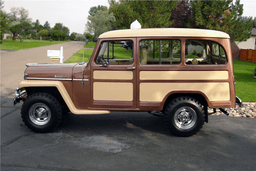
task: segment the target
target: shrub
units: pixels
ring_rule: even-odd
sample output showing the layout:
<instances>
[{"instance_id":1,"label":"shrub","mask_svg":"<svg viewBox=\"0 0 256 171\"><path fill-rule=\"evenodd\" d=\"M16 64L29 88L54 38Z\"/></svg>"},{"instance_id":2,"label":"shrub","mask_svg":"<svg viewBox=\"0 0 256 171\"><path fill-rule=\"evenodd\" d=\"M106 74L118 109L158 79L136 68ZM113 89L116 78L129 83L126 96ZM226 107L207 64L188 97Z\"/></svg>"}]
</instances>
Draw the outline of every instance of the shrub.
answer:
<instances>
[{"instance_id":1,"label":"shrub","mask_svg":"<svg viewBox=\"0 0 256 171\"><path fill-rule=\"evenodd\" d=\"M188 56L187 54L185 58L199 58L199 56L195 55L192 53L191 52Z\"/></svg>"}]
</instances>

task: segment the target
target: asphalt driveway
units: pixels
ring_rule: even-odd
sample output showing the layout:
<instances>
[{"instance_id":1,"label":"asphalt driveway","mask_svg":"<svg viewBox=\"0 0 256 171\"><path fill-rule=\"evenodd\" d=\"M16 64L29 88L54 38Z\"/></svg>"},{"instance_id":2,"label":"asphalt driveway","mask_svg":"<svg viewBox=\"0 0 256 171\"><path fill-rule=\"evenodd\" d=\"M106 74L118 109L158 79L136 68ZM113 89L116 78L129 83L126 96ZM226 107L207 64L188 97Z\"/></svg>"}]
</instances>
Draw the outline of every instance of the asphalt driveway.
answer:
<instances>
[{"instance_id":1,"label":"asphalt driveway","mask_svg":"<svg viewBox=\"0 0 256 171\"><path fill-rule=\"evenodd\" d=\"M70 114L65 116L62 126L51 133L46 133L42 134L34 133L25 127L20 117L20 104L13 107L11 98L2 98L1 103L1 167L2 171L12 171L16 170L23 171L57 171L100 170L119 171L123 170L154 171L178 170L182 171L187 170L209 170L252 171L256 170L255 156L256 152L256 132L255 119L230 117L223 115L209 117L210 123L204 125L203 129L197 134L191 137L183 138L173 136L164 125L162 119L158 117L152 116L145 112L140 113L136 112L112 112L108 115L103 115L81 116Z\"/></svg>"},{"instance_id":2,"label":"asphalt driveway","mask_svg":"<svg viewBox=\"0 0 256 171\"><path fill-rule=\"evenodd\" d=\"M40 47L36 48L32 48L24 50L14 51L1 51L0 59L1 65L0 79L1 81L1 96L8 97L13 97L14 90L18 87L19 82L23 80L24 72L25 68L26 68L25 64L28 63L59 63L59 61L53 61L48 57L47 56L47 50L60 50L60 47L63 46L63 51L64 61L71 57L75 53L79 50L82 49L85 43L76 41L70 41L72 42L67 42L59 44L47 46Z\"/></svg>"},{"instance_id":3,"label":"asphalt driveway","mask_svg":"<svg viewBox=\"0 0 256 171\"><path fill-rule=\"evenodd\" d=\"M224 115L209 117L209 123L204 125L203 129L196 135L186 138L176 137L171 134L164 125L163 120L158 117L152 116L145 112L112 112L108 115L96 115L88 116L74 115L70 113L64 117L62 125L57 129L50 133L41 134L30 131L23 123L20 116L20 111L22 103L17 104L14 108L12 99L16 88L19 82L23 80L23 74L26 63L48 63L53 62L46 55L47 50L58 50L62 45L64 48L64 61L84 46L82 42L68 42L67 43L13 52L1 51L1 90L2 94L1 103L1 171L78 171L88 170L92 171L105 170L113 171L134 170L142 171L193 170L209 170L252 171L256 170L255 153L256 155L256 130L255 119L249 118L242 118L228 117Z\"/></svg>"}]
</instances>

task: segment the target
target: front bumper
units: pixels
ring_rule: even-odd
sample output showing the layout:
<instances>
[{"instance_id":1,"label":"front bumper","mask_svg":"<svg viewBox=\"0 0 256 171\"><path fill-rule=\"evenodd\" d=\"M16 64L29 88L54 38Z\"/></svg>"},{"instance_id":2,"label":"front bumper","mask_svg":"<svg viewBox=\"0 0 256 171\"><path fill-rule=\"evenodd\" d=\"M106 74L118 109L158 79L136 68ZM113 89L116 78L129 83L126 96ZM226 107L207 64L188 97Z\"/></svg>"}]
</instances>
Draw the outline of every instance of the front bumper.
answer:
<instances>
[{"instance_id":1,"label":"front bumper","mask_svg":"<svg viewBox=\"0 0 256 171\"><path fill-rule=\"evenodd\" d=\"M13 100L14 106L18 103L21 101L19 100L23 100L27 97L27 93L25 89L25 88L17 88L15 92L15 96Z\"/></svg>"},{"instance_id":2,"label":"front bumper","mask_svg":"<svg viewBox=\"0 0 256 171\"><path fill-rule=\"evenodd\" d=\"M240 105L238 106L241 107L242 105L242 100L240 98L236 96L236 104Z\"/></svg>"}]
</instances>

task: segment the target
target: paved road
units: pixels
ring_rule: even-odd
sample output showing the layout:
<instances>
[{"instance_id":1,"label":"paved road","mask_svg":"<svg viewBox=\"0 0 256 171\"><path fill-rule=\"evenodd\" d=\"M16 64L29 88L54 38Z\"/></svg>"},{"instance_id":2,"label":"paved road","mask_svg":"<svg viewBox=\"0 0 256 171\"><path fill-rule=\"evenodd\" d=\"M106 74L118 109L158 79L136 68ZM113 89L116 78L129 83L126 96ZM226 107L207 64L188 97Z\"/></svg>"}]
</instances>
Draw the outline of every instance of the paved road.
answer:
<instances>
[{"instance_id":1,"label":"paved road","mask_svg":"<svg viewBox=\"0 0 256 171\"><path fill-rule=\"evenodd\" d=\"M1 90L2 96L8 97L12 97L14 93L14 91L18 86L19 82L23 80L23 76L25 68L26 68L25 64L28 63L59 63L59 61L53 61L48 57L47 56L47 50L59 50L62 45L63 47L63 51L64 61L71 57L71 56L79 50L82 49L85 43L83 42L77 42L71 41L73 42L67 42L59 44L34 48L23 50L8 52L10 51L1 51L1 74L0 72L1 78L0 77L1 83Z\"/></svg>"},{"instance_id":2,"label":"paved road","mask_svg":"<svg viewBox=\"0 0 256 171\"><path fill-rule=\"evenodd\" d=\"M169 133L163 123L162 119L145 113L131 112L126 113L120 112L112 112L109 115L85 116L69 114L65 117L62 126L53 132L42 134L34 133L27 129L21 120L20 115L20 105L13 107L12 103L12 99L6 98L1 99L1 163L1 171L77 171L81 170L100 171L98 170L111 171L136 170L141 171L162 171L173 170L177 171L192 170L201 170L252 171L256 170L255 158L256 150L256 130L255 119L249 118L240 118L230 117L223 115L209 117L210 123L204 125L203 129L197 134L191 137L185 138L176 137Z\"/></svg>"},{"instance_id":3,"label":"paved road","mask_svg":"<svg viewBox=\"0 0 256 171\"><path fill-rule=\"evenodd\" d=\"M256 170L255 158L256 150L256 130L255 119L229 117L222 115L209 117L210 123L204 125L203 129L197 134L191 137L185 138L176 137L171 134L164 125L162 119L145 113L131 112L126 113L120 112L112 112L108 115L78 116L70 113L64 117L62 126L50 133L40 134L31 132L23 123L20 116L21 103L13 107L13 90L23 78L23 72L25 68L25 63L39 62L51 62L46 56L46 50L51 49L59 49L61 44L48 47L42 47L40 52L38 48L15 52L1 52L2 85L6 96L1 98L1 171L73 171L88 170L92 171L105 170L117 171L128 170L148 171L185 170L219 170L242 171L240 170L252 171ZM64 55L65 59L70 56L78 50L82 48L83 44L78 42L69 42L62 44L64 47Z\"/></svg>"}]
</instances>

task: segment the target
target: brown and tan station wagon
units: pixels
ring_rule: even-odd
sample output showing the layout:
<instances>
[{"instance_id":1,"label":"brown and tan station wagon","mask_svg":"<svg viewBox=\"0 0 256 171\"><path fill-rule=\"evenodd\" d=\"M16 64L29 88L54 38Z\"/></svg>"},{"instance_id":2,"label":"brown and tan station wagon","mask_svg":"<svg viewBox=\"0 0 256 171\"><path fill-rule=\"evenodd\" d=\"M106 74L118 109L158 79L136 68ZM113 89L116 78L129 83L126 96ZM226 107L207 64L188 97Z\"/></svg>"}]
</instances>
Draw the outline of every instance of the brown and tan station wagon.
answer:
<instances>
[{"instance_id":1,"label":"brown and tan station wagon","mask_svg":"<svg viewBox=\"0 0 256 171\"><path fill-rule=\"evenodd\" d=\"M232 56L230 46L230 38L228 34L218 31L198 29L183 29L168 28L158 29L119 30L106 32L99 36L95 49L88 63L50 64L28 64L24 74L24 80L20 83L15 95L14 102L24 101L21 111L22 118L27 127L36 132L48 132L59 125L63 114L70 111L74 114L81 115L108 114L112 111L139 111L162 115L171 131L179 136L189 136L198 132L205 122L208 122L208 108L228 108L237 106L235 101L239 102L239 98L236 99L235 92Z\"/></svg>"}]
</instances>

